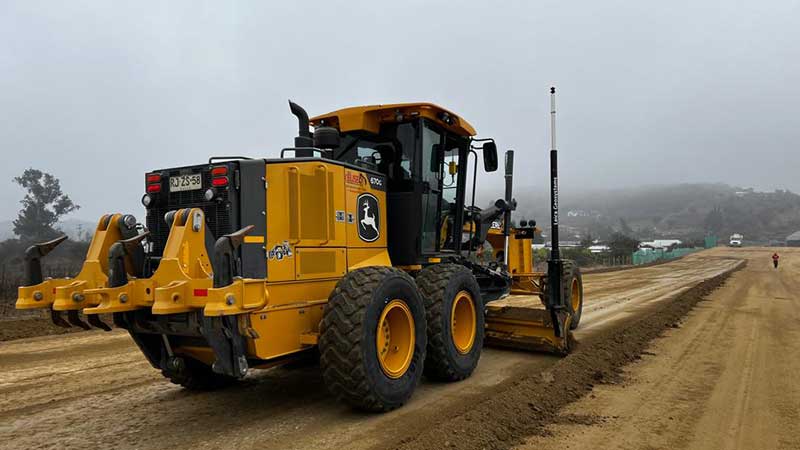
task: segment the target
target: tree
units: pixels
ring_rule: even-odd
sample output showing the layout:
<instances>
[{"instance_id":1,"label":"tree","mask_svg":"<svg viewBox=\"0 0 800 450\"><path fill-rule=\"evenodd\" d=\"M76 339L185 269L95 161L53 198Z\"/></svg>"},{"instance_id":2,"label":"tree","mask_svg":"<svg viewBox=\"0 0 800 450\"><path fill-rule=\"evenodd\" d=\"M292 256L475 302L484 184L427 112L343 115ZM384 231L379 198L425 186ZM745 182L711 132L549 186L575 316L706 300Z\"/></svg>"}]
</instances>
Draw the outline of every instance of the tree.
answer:
<instances>
[{"instance_id":1,"label":"tree","mask_svg":"<svg viewBox=\"0 0 800 450\"><path fill-rule=\"evenodd\" d=\"M587 232L585 236L581 241L581 247L586 248L587 248L593 245L595 239L591 233L591 231L587 230Z\"/></svg>"},{"instance_id":2,"label":"tree","mask_svg":"<svg viewBox=\"0 0 800 450\"><path fill-rule=\"evenodd\" d=\"M23 206L17 218L13 222L15 234L23 240L30 241L40 241L55 238L59 233L54 227L61 217L79 208L61 189L59 180L52 175L30 167L24 171L21 176L16 177L12 180L28 192L20 202Z\"/></svg>"},{"instance_id":3,"label":"tree","mask_svg":"<svg viewBox=\"0 0 800 450\"><path fill-rule=\"evenodd\" d=\"M613 256L629 256L638 249L640 242L637 240L621 233L615 233L611 238L608 244Z\"/></svg>"}]
</instances>

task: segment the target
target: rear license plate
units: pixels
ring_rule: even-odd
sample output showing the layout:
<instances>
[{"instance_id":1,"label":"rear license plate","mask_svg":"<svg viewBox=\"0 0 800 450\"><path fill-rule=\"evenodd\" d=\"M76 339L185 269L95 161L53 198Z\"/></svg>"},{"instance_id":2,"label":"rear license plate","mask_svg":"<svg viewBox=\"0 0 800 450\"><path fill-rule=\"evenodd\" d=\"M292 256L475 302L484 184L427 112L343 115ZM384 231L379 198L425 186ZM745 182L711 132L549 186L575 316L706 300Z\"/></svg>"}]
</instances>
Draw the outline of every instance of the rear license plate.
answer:
<instances>
[{"instance_id":1,"label":"rear license plate","mask_svg":"<svg viewBox=\"0 0 800 450\"><path fill-rule=\"evenodd\" d=\"M169 180L170 188L170 192L197 190L202 188L202 181L201 174L190 174L188 175L171 176Z\"/></svg>"}]
</instances>

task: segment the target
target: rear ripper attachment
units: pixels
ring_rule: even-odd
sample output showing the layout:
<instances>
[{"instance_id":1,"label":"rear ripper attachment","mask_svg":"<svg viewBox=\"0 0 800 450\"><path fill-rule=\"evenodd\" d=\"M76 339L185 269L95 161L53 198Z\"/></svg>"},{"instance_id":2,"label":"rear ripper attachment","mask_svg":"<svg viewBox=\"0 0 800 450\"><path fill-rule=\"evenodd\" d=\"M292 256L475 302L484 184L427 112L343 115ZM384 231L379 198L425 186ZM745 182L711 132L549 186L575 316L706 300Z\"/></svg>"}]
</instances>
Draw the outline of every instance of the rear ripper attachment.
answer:
<instances>
[{"instance_id":1,"label":"rear ripper attachment","mask_svg":"<svg viewBox=\"0 0 800 450\"><path fill-rule=\"evenodd\" d=\"M236 253L252 226L224 236L215 242L207 230L203 211L199 207L169 212L165 218L170 225L170 232L158 267L152 277L140 279L132 278L122 285L98 289L95 293L104 299L98 307L84 311L88 314L114 313L115 324L129 332L153 366L179 378L191 363L184 356L209 364L215 373L236 378L244 376L247 370L245 337L257 337L249 324L246 313L264 307L268 298L263 279L246 279L236 276ZM213 265L208 255L214 253ZM244 315L244 320L240 321L238 315Z\"/></svg>"},{"instance_id":2,"label":"rear ripper attachment","mask_svg":"<svg viewBox=\"0 0 800 450\"><path fill-rule=\"evenodd\" d=\"M63 327L77 326L86 329L90 328L90 324L105 329L111 329L96 318L90 318L89 325L81 320L78 313L82 309L100 304L100 299L91 293L95 289L106 286L108 279L109 256L111 247L118 241L135 237L137 233L136 219L132 215L112 214L103 216L99 221L89 247L85 261L79 274L74 278L43 279L42 259L66 239L66 235L48 242L33 245L27 249L25 259L25 283L18 290L17 309L50 309L53 323ZM135 264L127 257L119 268L125 272L136 273ZM65 311L67 319L63 317Z\"/></svg>"}]
</instances>

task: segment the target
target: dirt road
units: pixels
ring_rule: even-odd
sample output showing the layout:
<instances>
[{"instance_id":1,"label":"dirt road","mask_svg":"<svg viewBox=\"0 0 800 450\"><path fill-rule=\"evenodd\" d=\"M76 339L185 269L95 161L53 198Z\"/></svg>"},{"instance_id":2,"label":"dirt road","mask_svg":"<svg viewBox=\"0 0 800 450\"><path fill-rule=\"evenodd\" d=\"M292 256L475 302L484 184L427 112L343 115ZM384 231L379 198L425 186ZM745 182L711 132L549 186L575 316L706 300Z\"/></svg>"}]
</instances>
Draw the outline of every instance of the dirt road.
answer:
<instances>
[{"instance_id":1,"label":"dirt road","mask_svg":"<svg viewBox=\"0 0 800 450\"><path fill-rule=\"evenodd\" d=\"M749 259L747 268L732 275L726 284L693 310L680 328L672 330L663 338L657 340L642 361L629 367L624 384L598 387L588 396L566 408L562 417L581 416L588 425L556 425L550 428L554 436L531 438L523 449L597 448L599 442L606 449L800 449L800 311L800 250L778 249L782 256L779 271L772 268L769 249L740 249L727 252Z\"/></svg>"},{"instance_id":2,"label":"dirt road","mask_svg":"<svg viewBox=\"0 0 800 450\"><path fill-rule=\"evenodd\" d=\"M542 371L559 360L552 356L486 349L475 375L464 382L451 384L422 383L411 402L400 410L384 415L359 414L336 402L326 393L318 370L313 364L251 373L238 387L211 393L189 393L166 382L146 362L125 333L116 331L110 333L94 332L34 338L0 343L0 448L92 448L105 445L117 448L277 448L281 449L370 448L393 445L419 429L434 426L444 410L464 403L464 399L485 392L523 371ZM696 254L675 262L646 268L585 276L586 304L578 339L590 336L677 294L736 265L741 252L718 250ZM777 332L762 330L762 336ZM777 349L766 353L776 357Z\"/></svg>"}]
</instances>

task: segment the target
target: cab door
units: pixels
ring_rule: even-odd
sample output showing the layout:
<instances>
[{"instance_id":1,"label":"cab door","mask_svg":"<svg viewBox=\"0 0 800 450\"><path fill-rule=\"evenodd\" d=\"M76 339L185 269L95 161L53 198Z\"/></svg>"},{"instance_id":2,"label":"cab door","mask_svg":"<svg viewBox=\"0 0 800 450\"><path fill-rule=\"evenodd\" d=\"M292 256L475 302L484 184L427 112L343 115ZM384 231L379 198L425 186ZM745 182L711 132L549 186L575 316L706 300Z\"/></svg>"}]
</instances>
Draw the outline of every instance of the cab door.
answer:
<instances>
[{"instance_id":1,"label":"cab door","mask_svg":"<svg viewBox=\"0 0 800 450\"><path fill-rule=\"evenodd\" d=\"M420 171L421 195L421 251L423 255L436 253L439 249L439 232L441 188L441 175L440 150L443 144L443 134L423 119L421 130L421 143L419 163L417 167Z\"/></svg>"}]
</instances>

